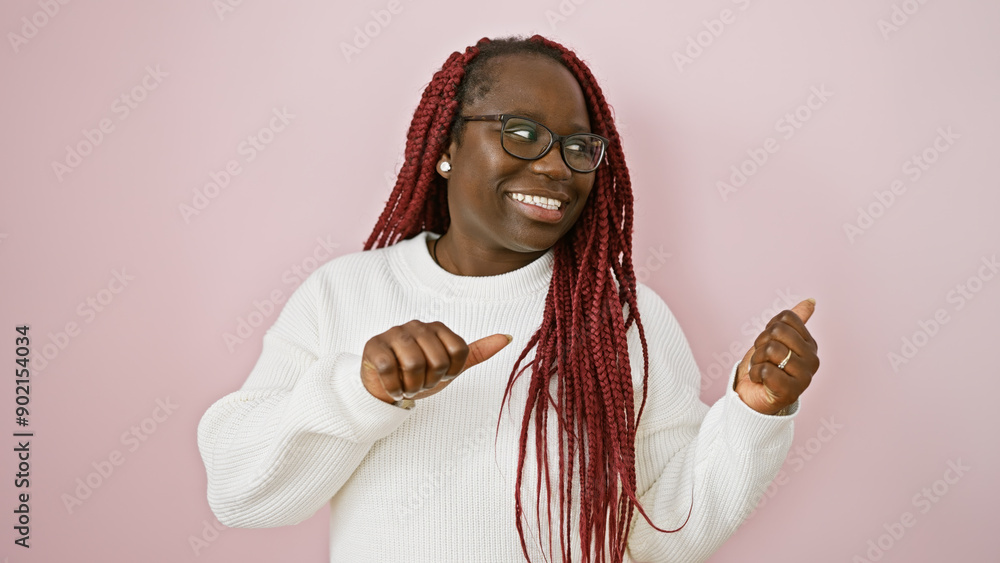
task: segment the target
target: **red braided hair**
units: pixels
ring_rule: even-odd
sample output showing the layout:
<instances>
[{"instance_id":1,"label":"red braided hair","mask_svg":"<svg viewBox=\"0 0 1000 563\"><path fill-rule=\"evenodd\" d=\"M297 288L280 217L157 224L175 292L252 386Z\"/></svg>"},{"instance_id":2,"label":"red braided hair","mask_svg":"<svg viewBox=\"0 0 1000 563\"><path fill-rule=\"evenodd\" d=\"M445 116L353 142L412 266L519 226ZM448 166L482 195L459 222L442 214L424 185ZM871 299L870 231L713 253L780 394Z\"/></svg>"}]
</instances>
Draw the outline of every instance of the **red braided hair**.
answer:
<instances>
[{"instance_id":1,"label":"red braided hair","mask_svg":"<svg viewBox=\"0 0 1000 563\"><path fill-rule=\"evenodd\" d=\"M635 508L652 525L639 503L636 491L635 449L636 429L647 399L648 350L636 300L636 278L632 264L633 196L621 143L610 109L591 71L572 51L537 34L528 39L481 39L476 45L452 54L425 89L408 131L404 162L389 200L363 250L382 247L415 236L423 230L444 234L450 226L446 181L435 172L438 160L453 136L461 136L461 120L455 120L462 103L488 88L484 60L505 54L537 53L557 60L573 74L584 93L593 132L609 138L605 164L596 169L594 187L576 224L554 245L554 266L542 322L520 355L510 375L503 401L507 401L514 383L530 364L532 371L520 434L515 503L516 523L525 559L530 560L523 526L522 479L529 433L533 423L538 471L536 516L541 525L543 474L546 498L554 497L548 469L548 406L552 404L558 422L559 507L560 550L564 561L572 559L570 541L574 503L578 504L580 544L583 561L622 563ZM626 333L635 321L644 353L642 400L636 413ZM551 503L546 500L549 526L549 554L552 550ZM532 348L538 347L532 362L517 370ZM574 474L580 483L580 499L573 499ZM549 391L554 376L556 397Z\"/></svg>"}]
</instances>

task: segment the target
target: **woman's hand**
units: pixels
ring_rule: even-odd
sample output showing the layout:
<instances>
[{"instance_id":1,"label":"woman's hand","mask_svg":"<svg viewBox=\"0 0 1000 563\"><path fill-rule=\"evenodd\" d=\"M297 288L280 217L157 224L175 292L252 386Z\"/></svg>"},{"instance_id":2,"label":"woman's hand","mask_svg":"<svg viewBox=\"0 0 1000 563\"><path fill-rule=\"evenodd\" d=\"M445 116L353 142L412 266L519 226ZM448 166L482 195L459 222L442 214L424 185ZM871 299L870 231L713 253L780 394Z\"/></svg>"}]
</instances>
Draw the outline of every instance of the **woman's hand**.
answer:
<instances>
[{"instance_id":1,"label":"woman's hand","mask_svg":"<svg viewBox=\"0 0 1000 563\"><path fill-rule=\"evenodd\" d=\"M816 343L805 326L815 308L815 301L805 299L790 310L783 311L771 319L738 366L734 389L746 405L759 412L772 415L795 402L799 396L809 385L819 366ZM777 367L787 358L787 363L781 368Z\"/></svg>"},{"instance_id":2,"label":"woman's hand","mask_svg":"<svg viewBox=\"0 0 1000 563\"><path fill-rule=\"evenodd\" d=\"M495 334L468 344L441 322L424 323L415 319L402 325L396 326L368 340L362 354L361 378L366 389L375 397L389 404L404 399L423 399L439 392L449 385L463 371L488 359L512 341L506 334Z\"/></svg>"}]
</instances>

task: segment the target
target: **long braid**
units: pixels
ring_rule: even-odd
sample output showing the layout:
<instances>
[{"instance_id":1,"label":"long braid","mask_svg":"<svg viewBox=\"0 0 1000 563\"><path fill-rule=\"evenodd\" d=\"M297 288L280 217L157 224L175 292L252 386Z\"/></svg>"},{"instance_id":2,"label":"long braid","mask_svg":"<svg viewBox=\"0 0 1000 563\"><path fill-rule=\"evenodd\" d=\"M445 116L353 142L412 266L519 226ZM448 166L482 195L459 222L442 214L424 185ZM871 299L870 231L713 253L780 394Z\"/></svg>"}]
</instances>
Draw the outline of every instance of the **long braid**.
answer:
<instances>
[{"instance_id":1,"label":"long braid","mask_svg":"<svg viewBox=\"0 0 1000 563\"><path fill-rule=\"evenodd\" d=\"M613 459L623 495L620 499L618 521L608 523L612 532L617 528L618 536L612 534L611 561L620 562L624 556L624 549L634 510L638 508L645 520L656 530L667 533L679 531L688 520L675 530L664 530L654 524L639 503L636 493L635 460L635 433L647 400L648 376L648 349L644 328L640 320L636 294L636 278L632 264L633 193L621 143L611 111L596 80L586 65L571 51L558 44L536 35L532 38L561 51L565 65L576 77L583 91L591 113L592 129L609 138L608 167L599 169L595 182L595 190L613 192L614 199L608 206L596 205L596 213L604 215L599 218L601 246L596 268L586 267L595 262L594 257L583 257L579 272L597 272L599 282L612 270L618 283L617 300L622 306L628 305L629 314L623 323L620 315L611 315L612 324L602 323L614 333L614 340L604 340L600 344L614 358L614 350L627 350L626 332L634 320L637 326L643 355L642 397L639 410L635 413L628 355L623 353L618 364L621 376L615 380L624 396L622 402L614 401L613 408L606 411L612 416L625 408L627 429L619 436L610 435L611 441L622 446L619 456ZM603 301L595 294L594 307L605 307L613 302L614 289L609 282ZM605 491L608 502L605 507L612 510L614 491ZM610 217L612 221L608 232L603 231L605 217ZM594 530L594 539L603 538L604 528ZM613 172L613 179L606 176L607 168ZM598 561L603 561L603 552L597 552ZM587 550L583 549L585 560L589 560ZM597 202L608 203L602 197Z\"/></svg>"},{"instance_id":2,"label":"long braid","mask_svg":"<svg viewBox=\"0 0 1000 563\"><path fill-rule=\"evenodd\" d=\"M408 131L403 165L398 175L394 188L373 232L364 245L364 251L385 246L416 235L423 229L442 233L446 231L450 223L447 205L446 185L435 172L436 163L446 144L459 101L456 96L458 87L465 75L466 64L478 54L478 47L468 47L464 53L453 52L425 89Z\"/></svg>"},{"instance_id":3,"label":"long braid","mask_svg":"<svg viewBox=\"0 0 1000 563\"><path fill-rule=\"evenodd\" d=\"M363 249L380 248L417 235L423 230L444 234L450 226L446 182L436 172L437 162L450 140L461 137L461 122L456 119L461 105L489 89L485 60L505 54L536 53L558 60L574 75L584 94L593 131L610 139L605 163L597 170L589 199L575 225L555 245L553 271L542 322L514 363L502 401L506 404L517 378L531 368L518 446L517 478L515 488L515 521L525 559L530 560L525 534L522 482L530 431L533 425L537 467L535 516L540 530L544 519L549 525L548 553L552 554L552 497L559 499L559 550L564 561L570 560L572 549L572 515L577 508L579 544L584 562L622 563L635 508L657 531L672 532L654 526L637 500L635 459L636 429L647 401L648 349L636 299L637 284L632 262L633 199L631 184L614 118L600 88L587 66L571 50L538 35L526 39L481 40L461 53L453 52L425 89L407 134L404 162L391 195ZM642 399L636 412L626 333L634 321L638 330L643 359ZM547 433L550 408L558 426L558 483L551 482ZM535 358L521 367L532 348ZM579 485L579 497L573 494L575 483Z\"/></svg>"}]
</instances>

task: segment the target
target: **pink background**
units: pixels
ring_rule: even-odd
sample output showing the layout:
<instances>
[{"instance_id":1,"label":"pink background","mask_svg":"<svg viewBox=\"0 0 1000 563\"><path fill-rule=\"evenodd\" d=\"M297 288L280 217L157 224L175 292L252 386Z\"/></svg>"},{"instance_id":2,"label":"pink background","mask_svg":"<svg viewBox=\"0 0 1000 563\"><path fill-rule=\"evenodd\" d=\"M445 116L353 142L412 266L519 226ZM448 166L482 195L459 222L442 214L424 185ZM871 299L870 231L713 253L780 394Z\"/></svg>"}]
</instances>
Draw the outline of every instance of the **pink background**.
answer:
<instances>
[{"instance_id":1,"label":"pink background","mask_svg":"<svg viewBox=\"0 0 1000 563\"><path fill-rule=\"evenodd\" d=\"M984 1L855 0L817 3L788 0L645 3L512 0L477 11L465 1L399 2L387 25L372 23L389 2L244 2L220 16L212 2L72 2L64 6L49 0L59 11L49 18L39 1L4 2L0 7L2 98L0 241L0 357L11 370L16 324L31 324L33 367L28 427L16 426L13 377L0 387L0 539L8 561L327 561L327 511L293 528L215 531L194 431L208 405L241 385L260 352L262 334L276 317L269 296L285 299L316 261L359 250L381 211L404 146L404 134L423 87L449 54L484 36L539 32L565 43L589 62L616 111L637 196L634 259L641 279L660 293L682 323L706 382L703 399L711 404L722 394L729 347L743 353L757 331L753 320L787 307L781 295L819 300L810 324L823 364L804 398L784 479L765 494L765 503L710 561L845 562L880 554L882 561L996 561L1000 554L995 514L999 498L996 400L1000 370L986 352L997 349L1000 278L981 265L1000 252L1000 192L996 177L1000 122L1000 4ZM13 545L17 430L31 430L30 550ZM184 217L179 209L234 159L241 172L197 214ZM772 151L742 187L724 199L716 186L772 137ZM289 116L252 160L239 146L285 107ZM857 223L860 206L878 215L863 233L849 238L843 225ZM919 331L917 354L894 368L889 358ZM257 324L243 343L229 348L223 338L245 320ZM69 511L63 502L90 476L99 485ZM52 170L79 143L88 154L69 172ZM348 58L341 48L367 26L375 36ZM84 132L103 122L110 131L88 152ZM800 127L788 139L783 115L799 111ZM915 180L913 157L926 151L932 162ZM939 128L958 136L935 151ZM959 284L976 290L973 300L955 298ZM831 94L808 107L813 86ZM897 6L897 30L880 31ZM899 179L891 206L877 203ZM926 322L940 309L948 321L936 327ZM678 64L673 55L690 48L691 62ZM947 473L949 462L970 467L961 474ZM177 405L169 414L157 408L157 399ZM123 95L140 99L125 115ZM145 440L127 437L134 425ZM132 277L121 287L114 272ZM925 487L937 501L921 500Z\"/></svg>"}]
</instances>

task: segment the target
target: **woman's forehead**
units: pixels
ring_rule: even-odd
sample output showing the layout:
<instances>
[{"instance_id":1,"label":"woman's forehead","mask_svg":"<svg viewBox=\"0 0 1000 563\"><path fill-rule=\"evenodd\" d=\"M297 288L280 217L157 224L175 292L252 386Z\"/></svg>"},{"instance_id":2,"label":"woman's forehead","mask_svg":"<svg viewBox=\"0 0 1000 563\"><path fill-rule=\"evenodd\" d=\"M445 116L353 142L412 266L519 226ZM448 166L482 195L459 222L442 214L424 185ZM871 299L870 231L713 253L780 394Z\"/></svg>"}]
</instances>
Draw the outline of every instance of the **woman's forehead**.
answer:
<instances>
[{"instance_id":1,"label":"woman's forehead","mask_svg":"<svg viewBox=\"0 0 1000 563\"><path fill-rule=\"evenodd\" d=\"M482 96L467 105L465 113L513 113L535 118L555 119L576 130L589 127L587 108L582 89L573 74L559 62L545 56L531 53L499 56L488 62L489 66L483 70L489 73L490 87Z\"/></svg>"}]
</instances>

